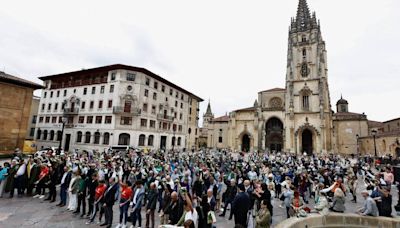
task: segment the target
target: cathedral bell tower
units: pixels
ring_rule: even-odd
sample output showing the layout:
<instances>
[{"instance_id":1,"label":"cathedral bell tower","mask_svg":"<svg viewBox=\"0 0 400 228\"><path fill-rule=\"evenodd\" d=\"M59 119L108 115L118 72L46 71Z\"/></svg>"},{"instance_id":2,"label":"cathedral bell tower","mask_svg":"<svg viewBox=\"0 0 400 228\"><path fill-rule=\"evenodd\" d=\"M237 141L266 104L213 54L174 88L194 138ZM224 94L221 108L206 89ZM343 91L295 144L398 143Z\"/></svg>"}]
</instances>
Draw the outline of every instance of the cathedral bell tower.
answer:
<instances>
[{"instance_id":1,"label":"cathedral bell tower","mask_svg":"<svg viewBox=\"0 0 400 228\"><path fill-rule=\"evenodd\" d=\"M301 153L305 152L309 154L314 153L318 153L331 150L331 121L332 117L328 84L327 77L327 58L325 44L321 33L320 24L317 20L315 12L311 14L308 6L306 0L299 0L298 8L296 17L291 19L289 30L287 64L285 105L286 117L286 148L292 152Z\"/></svg>"}]
</instances>

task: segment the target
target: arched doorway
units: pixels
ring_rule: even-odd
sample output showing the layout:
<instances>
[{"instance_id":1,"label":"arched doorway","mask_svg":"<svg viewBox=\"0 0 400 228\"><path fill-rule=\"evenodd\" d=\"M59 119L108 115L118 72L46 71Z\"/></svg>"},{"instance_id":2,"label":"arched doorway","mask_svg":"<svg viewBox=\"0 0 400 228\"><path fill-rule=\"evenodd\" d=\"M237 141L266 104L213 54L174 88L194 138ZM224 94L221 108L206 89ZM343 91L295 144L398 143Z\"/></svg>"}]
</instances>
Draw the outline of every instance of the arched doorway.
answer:
<instances>
[{"instance_id":1,"label":"arched doorway","mask_svg":"<svg viewBox=\"0 0 400 228\"><path fill-rule=\"evenodd\" d=\"M242 138L242 151L247 152L251 151L250 150L250 138L248 134L244 134Z\"/></svg>"},{"instance_id":2,"label":"arched doorway","mask_svg":"<svg viewBox=\"0 0 400 228\"><path fill-rule=\"evenodd\" d=\"M129 145L130 143L130 135L126 133L121 133L119 136L118 145Z\"/></svg>"},{"instance_id":3,"label":"arched doorway","mask_svg":"<svg viewBox=\"0 0 400 228\"><path fill-rule=\"evenodd\" d=\"M282 151L283 145L283 124L279 118L273 117L268 120L266 124L266 141L265 139L266 144L265 146L271 151L278 152Z\"/></svg>"},{"instance_id":4,"label":"arched doorway","mask_svg":"<svg viewBox=\"0 0 400 228\"><path fill-rule=\"evenodd\" d=\"M398 147L395 149L396 155L398 157L400 157L400 147Z\"/></svg>"},{"instance_id":5,"label":"arched doorway","mask_svg":"<svg viewBox=\"0 0 400 228\"><path fill-rule=\"evenodd\" d=\"M307 129L304 129L302 133L302 152L306 152L308 155L312 155L313 149L313 135L311 130Z\"/></svg>"}]
</instances>

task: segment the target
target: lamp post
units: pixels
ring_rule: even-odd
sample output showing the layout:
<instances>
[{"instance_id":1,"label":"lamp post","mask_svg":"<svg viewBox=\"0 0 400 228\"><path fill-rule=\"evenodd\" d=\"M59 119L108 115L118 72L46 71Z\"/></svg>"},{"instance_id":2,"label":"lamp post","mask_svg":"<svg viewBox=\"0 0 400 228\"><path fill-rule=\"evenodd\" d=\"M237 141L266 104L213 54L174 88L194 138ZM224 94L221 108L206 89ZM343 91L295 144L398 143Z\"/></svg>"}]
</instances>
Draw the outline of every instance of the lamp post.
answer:
<instances>
[{"instance_id":1,"label":"lamp post","mask_svg":"<svg viewBox=\"0 0 400 228\"><path fill-rule=\"evenodd\" d=\"M64 130L65 124L67 120L67 118L66 117L62 117L62 126L61 135L60 137L58 150L56 154L59 155L61 153L62 141Z\"/></svg>"},{"instance_id":2,"label":"lamp post","mask_svg":"<svg viewBox=\"0 0 400 228\"><path fill-rule=\"evenodd\" d=\"M359 145L359 134L356 134L356 138L357 148L357 155L360 156Z\"/></svg>"},{"instance_id":3,"label":"lamp post","mask_svg":"<svg viewBox=\"0 0 400 228\"><path fill-rule=\"evenodd\" d=\"M377 131L376 130L372 130L373 140L374 138L374 144L375 158L377 157L377 153L376 142L376 137Z\"/></svg>"}]
</instances>

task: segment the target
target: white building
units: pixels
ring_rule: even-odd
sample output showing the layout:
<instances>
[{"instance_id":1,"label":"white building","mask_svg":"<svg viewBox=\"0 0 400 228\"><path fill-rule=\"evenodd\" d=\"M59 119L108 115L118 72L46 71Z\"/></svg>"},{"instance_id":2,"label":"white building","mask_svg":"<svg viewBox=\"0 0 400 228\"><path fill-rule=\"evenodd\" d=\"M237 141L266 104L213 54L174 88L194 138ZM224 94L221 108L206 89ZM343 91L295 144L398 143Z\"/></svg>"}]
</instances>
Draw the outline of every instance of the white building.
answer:
<instances>
[{"instance_id":1,"label":"white building","mask_svg":"<svg viewBox=\"0 0 400 228\"><path fill-rule=\"evenodd\" d=\"M57 146L62 137L62 146L65 150L82 149L96 149L101 151L112 145L126 145L143 148L190 149L197 147L198 120L199 104L203 100L190 92L143 68L117 64L108 66L42 77L39 78L44 81L45 85L40 102L35 137L38 147ZM63 116L65 121L65 127L62 135L62 129Z\"/></svg>"}]
</instances>

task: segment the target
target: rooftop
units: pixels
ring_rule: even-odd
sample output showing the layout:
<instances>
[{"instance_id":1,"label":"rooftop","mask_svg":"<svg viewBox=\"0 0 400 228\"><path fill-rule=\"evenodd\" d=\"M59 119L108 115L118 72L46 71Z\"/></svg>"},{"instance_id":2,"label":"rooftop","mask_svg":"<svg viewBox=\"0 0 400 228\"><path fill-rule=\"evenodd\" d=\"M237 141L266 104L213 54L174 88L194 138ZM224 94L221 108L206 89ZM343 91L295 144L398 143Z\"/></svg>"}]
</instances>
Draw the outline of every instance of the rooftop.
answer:
<instances>
[{"instance_id":1,"label":"rooftop","mask_svg":"<svg viewBox=\"0 0 400 228\"><path fill-rule=\"evenodd\" d=\"M22 78L11 75L4 72L0 71L0 81L3 82L14 84L18 85L35 89L39 89L43 88L43 86L30 81L26 80Z\"/></svg>"},{"instance_id":2,"label":"rooftop","mask_svg":"<svg viewBox=\"0 0 400 228\"><path fill-rule=\"evenodd\" d=\"M266 92L279 92L287 90L284 88L272 88L274 89L270 89L262 91L259 93Z\"/></svg>"},{"instance_id":3,"label":"rooftop","mask_svg":"<svg viewBox=\"0 0 400 228\"><path fill-rule=\"evenodd\" d=\"M199 102L203 101L203 99L184 89L173 83L154 73L144 68L132 66L121 64L112 64L114 65L109 65L95 68L79 70L80 71L75 71L58 74L38 77L42 80L44 81L46 80L50 80L54 78L65 77L84 76L96 73L102 73L114 70L120 70L120 69L133 71L140 72L149 76L165 84L183 92L189 95L195 97Z\"/></svg>"},{"instance_id":4,"label":"rooftop","mask_svg":"<svg viewBox=\"0 0 400 228\"><path fill-rule=\"evenodd\" d=\"M222 116L217 118L215 118L211 121L216 122L229 122L229 116L227 115Z\"/></svg>"},{"instance_id":5,"label":"rooftop","mask_svg":"<svg viewBox=\"0 0 400 228\"><path fill-rule=\"evenodd\" d=\"M246 108L235 110L235 112L239 112L244 111L242 112L247 111L254 111L257 109L254 107L249 107L247 108Z\"/></svg>"}]
</instances>

